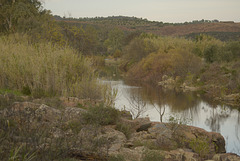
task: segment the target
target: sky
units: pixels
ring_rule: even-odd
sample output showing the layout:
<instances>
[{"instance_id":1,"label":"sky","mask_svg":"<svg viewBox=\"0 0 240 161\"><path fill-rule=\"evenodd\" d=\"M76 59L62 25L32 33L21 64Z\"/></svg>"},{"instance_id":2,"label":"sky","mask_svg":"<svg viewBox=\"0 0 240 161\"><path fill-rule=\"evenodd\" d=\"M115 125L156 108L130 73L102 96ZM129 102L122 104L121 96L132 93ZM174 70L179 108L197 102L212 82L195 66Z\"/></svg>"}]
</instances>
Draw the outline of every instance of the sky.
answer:
<instances>
[{"instance_id":1,"label":"sky","mask_svg":"<svg viewBox=\"0 0 240 161\"><path fill-rule=\"evenodd\" d=\"M148 20L155 21L170 22L174 23L181 22L189 22L195 20L212 20L216 19L222 21L231 21L240 22L240 0L42 0L44 8L52 11L52 14L61 16L78 18L81 17L96 17L119 16L126 16L142 18L147 18Z\"/></svg>"}]
</instances>

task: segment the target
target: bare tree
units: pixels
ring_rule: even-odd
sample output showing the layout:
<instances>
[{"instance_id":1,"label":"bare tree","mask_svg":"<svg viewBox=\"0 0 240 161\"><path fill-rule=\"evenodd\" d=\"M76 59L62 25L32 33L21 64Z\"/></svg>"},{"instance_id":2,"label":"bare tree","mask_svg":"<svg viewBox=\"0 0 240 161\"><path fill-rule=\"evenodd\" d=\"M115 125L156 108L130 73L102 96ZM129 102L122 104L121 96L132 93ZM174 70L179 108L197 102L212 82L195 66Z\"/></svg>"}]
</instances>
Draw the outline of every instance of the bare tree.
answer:
<instances>
[{"instance_id":1,"label":"bare tree","mask_svg":"<svg viewBox=\"0 0 240 161\"><path fill-rule=\"evenodd\" d=\"M165 101L164 97L161 97L159 89L157 89L157 104L154 103L152 99L151 102L151 103L156 110L159 114L160 123L161 122L163 122L163 117L165 113L166 108L166 104L164 104L164 99Z\"/></svg>"},{"instance_id":2,"label":"bare tree","mask_svg":"<svg viewBox=\"0 0 240 161\"><path fill-rule=\"evenodd\" d=\"M134 118L138 118L142 114L145 112L146 112L147 108L146 107L146 103L142 98L140 90L140 89L139 87L136 91L132 91L131 94L131 96L127 98L129 103L131 107L130 111L132 114Z\"/></svg>"},{"instance_id":3,"label":"bare tree","mask_svg":"<svg viewBox=\"0 0 240 161\"><path fill-rule=\"evenodd\" d=\"M154 104L152 104L159 114L160 123L161 122L163 122L163 117L165 113L166 105L161 105L157 106Z\"/></svg>"}]
</instances>

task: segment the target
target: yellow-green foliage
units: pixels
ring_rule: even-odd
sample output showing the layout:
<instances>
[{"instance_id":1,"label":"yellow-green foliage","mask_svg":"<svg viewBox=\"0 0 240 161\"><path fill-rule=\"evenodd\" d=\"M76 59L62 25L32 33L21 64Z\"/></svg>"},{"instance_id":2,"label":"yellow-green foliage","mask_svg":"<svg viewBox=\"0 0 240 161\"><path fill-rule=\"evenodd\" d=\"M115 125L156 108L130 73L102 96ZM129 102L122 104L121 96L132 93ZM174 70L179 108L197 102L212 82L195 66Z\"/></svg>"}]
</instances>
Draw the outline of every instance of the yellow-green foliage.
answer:
<instances>
[{"instance_id":1,"label":"yellow-green foliage","mask_svg":"<svg viewBox=\"0 0 240 161\"><path fill-rule=\"evenodd\" d=\"M210 146L206 138L197 138L195 139L190 141L189 145L194 152L198 153L201 157L205 157L209 152L210 148Z\"/></svg>"},{"instance_id":2,"label":"yellow-green foliage","mask_svg":"<svg viewBox=\"0 0 240 161\"><path fill-rule=\"evenodd\" d=\"M148 82L156 83L161 80L163 75L174 76L174 77L179 76L182 78L186 77L188 73L192 73L194 74L199 72L201 68L202 64L202 60L198 57L191 53L187 50L183 49L170 49L167 54L166 52L160 51L159 52L150 54L136 65L129 71L129 75L130 79L134 79L137 80L139 79Z\"/></svg>"},{"instance_id":3,"label":"yellow-green foliage","mask_svg":"<svg viewBox=\"0 0 240 161\"><path fill-rule=\"evenodd\" d=\"M91 69L88 62L81 55L77 54L70 48L59 48L58 46L54 46L50 43L29 44L27 36L17 35L13 35L0 37L0 88L19 90L37 97L59 95L76 96L82 98L99 98L100 96L99 88L92 70Z\"/></svg>"}]
</instances>

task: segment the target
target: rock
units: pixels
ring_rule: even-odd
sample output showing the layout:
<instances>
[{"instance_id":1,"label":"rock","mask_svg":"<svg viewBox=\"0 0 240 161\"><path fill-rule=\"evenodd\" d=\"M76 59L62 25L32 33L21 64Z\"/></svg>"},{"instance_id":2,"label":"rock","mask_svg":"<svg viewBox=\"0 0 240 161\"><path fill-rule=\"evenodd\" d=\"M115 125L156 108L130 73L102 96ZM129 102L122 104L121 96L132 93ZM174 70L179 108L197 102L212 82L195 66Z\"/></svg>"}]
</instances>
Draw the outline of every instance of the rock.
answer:
<instances>
[{"instance_id":1,"label":"rock","mask_svg":"<svg viewBox=\"0 0 240 161\"><path fill-rule=\"evenodd\" d=\"M22 124L27 123L34 123L32 122L39 123L46 123L50 124L53 123L57 123L60 118L61 118L61 111L43 104L37 104L29 102L16 102L9 108L4 111L5 116L13 118L18 122L21 122Z\"/></svg>"},{"instance_id":2,"label":"rock","mask_svg":"<svg viewBox=\"0 0 240 161\"><path fill-rule=\"evenodd\" d=\"M109 141L108 150L109 154L115 153L120 150L121 147L124 147L125 142L126 144L127 139L125 135L121 132L111 128L106 127L104 127L103 131L105 132L97 137L102 138L104 138L108 140Z\"/></svg>"},{"instance_id":3,"label":"rock","mask_svg":"<svg viewBox=\"0 0 240 161\"><path fill-rule=\"evenodd\" d=\"M118 154L122 156L123 156L125 161L140 161L142 160L142 156L145 149L142 145L141 147L137 147L133 149L125 148L121 148Z\"/></svg>"},{"instance_id":4,"label":"rock","mask_svg":"<svg viewBox=\"0 0 240 161\"><path fill-rule=\"evenodd\" d=\"M66 120L72 120L76 119L79 120L81 118L82 114L86 112L86 110L84 109L79 108L75 107L66 107L64 113L64 117L65 115Z\"/></svg>"},{"instance_id":5,"label":"rock","mask_svg":"<svg viewBox=\"0 0 240 161\"><path fill-rule=\"evenodd\" d=\"M134 144L132 142L128 142L124 144L125 149L126 148L130 148L134 147Z\"/></svg>"},{"instance_id":6,"label":"rock","mask_svg":"<svg viewBox=\"0 0 240 161\"><path fill-rule=\"evenodd\" d=\"M56 109L43 104L41 105L35 110L35 116L32 116L34 117L36 116L38 119L43 121L50 122L58 121L60 119L61 115L61 111Z\"/></svg>"},{"instance_id":7,"label":"rock","mask_svg":"<svg viewBox=\"0 0 240 161\"><path fill-rule=\"evenodd\" d=\"M101 153L105 153L112 154L118 153L121 148L125 146L124 145L127 141L126 136L121 132L111 128L107 126L107 127L96 128L95 126L89 126L91 125L83 127L78 135L79 140L76 143L82 146L78 148L90 149L88 150L92 151L97 148Z\"/></svg>"},{"instance_id":8,"label":"rock","mask_svg":"<svg viewBox=\"0 0 240 161\"><path fill-rule=\"evenodd\" d=\"M149 134L151 138L156 138L156 142L158 147L160 147L164 149L168 149L173 150L179 148L186 148L191 149L195 152L200 154L202 158L203 157L206 157L211 158L214 154L219 153L224 153L225 151L225 141L222 135L218 133L212 132L208 132L203 129L191 126L175 124L165 123L156 123L155 125L148 129ZM196 144L197 145L201 146L196 148Z\"/></svg>"},{"instance_id":9,"label":"rock","mask_svg":"<svg viewBox=\"0 0 240 161\"><path fill-rule=\"evenodd\" d=\"M62 104L66 107L73 107L82 106L84 107L92 105L99 105L101 102L101 100L96 100L84 99L80 99L76 97L61 97L60 100L64 103Z\"/></svg>"},{"instance_id":10,"label":"rock","mask_svg":"<svg viewBox=\"0 0 240 161\"><path fill-rule=\"evenodd\" d=\"M223 154L216 154L213 156L213 160L216 161L240 161L240 156L237 155L232 153L225 153Z\"/></svg>"},{"instance_id":11,"label":"rock","mask_svg":"<svg viewBox=\"0 0 240 161\"><path fill-rule=\"evenodd\" d=\"M200 156L196 153L188 151L189 150L179 149L175 149L177 150L166 151L162 151L162 153L164 156L164 160L166 160L173 161L171 160L178 161L183 161L181 160L188 161L201 161L201 160Z\"/></svg>"},{"instance_id":12,"label":"rock","mask_svg":"<svg viewBox=\"0 0 240 161\"><path fill-rule=\"evenodd\" d=\"M148 131L148 128L150 128L152 124L153 123L146 123L148 124L144 124L139 127L136 131L138 132L143 131Z\"/></svg>"},{"instance_id":13,"label":"rock","mask_svg":"<svg viewBox=\"0 0 240 161\"><path fill-rule=\"evenodd\" d=\"M158 82L158 85L168 89L173 89L176 85L176 81L171 77L167 77L169 76L165 75L162 77L162 81Z\"/></svg>"},{"instance_id":14,"label":"rock","mask_svg":"<svg viewBox=\"0 0 240 161\"><path fill-rule=\"evenodd\" d=\"M197 91L201 89L199 87L187 86L186 83L183 83L180 87L184 92L189 91Z\"/></svg>"},{"instance_id":15,"label":"rock","mask_svg":"<svg viewBox=\"0 0 240 161\"><path fill-rule=\"evenodd\" d=\"M80 161L84 160L91 161L106 161L107 159L106 160L107 156L105 154L101 153L97 153L93 151L86 151L79 149L75 148L71 148L73 149L70 149L68 153L69 153L70 156L74 158L74 160L75 160L79 159Z\"/></svg>"},{"instance_id":16,"label":"rock","mask_svg":"<svg viewBox=\"0 0 240 161\"><path fill-rule=\"evenodd\" d=\"M173 131L168 127L168 124L163 123L159 123L157 124L156 124L151 128L148 129L148 132L153 136L156 138L156 145L157 143L158 147L160 147L164 149L176 149L177 147L177 143L174 139L173 135Z\"/></svg>"},{"instance_id":17,"label":"rock","mask_svg":"<svg viewBox=\"0 0 240 161\"><path fill-rule=\"evenodd\" d=\"M133 133L128 141L126 137L122 132L115 130L116 125L103 126L87 125L82 124L81 117L86 110L74 107L67 107L61 110L47 106L48 105L28 102L15 102L10 108L6 108L0 111L0 115L14 120L21 130L26 127L26 132L36 132L37 134L43 131L48 135L41 137L42 142L37 146L44 148L53 146L57 147L61 140L61 147L66 145L69 150L69 155L81 159L85 159L106 160L107 154L112 155L122 155L127 160L135 160L140 161L146 156L146 151L155 152L166 160L172 161L170 160L200 161L204 159L211 159L215 161L234 161L240 159L236 154L225 153L225 141L221 134L213 132L208 132L203 129L191 126L175 124L173 123L154 123L150 122L149 118L140 118L133 120L128 120L129 114L120 119L120 122L128 125L133 129ZM17 140L21 141L24 136L14 136L15 141ZM76 129L77 126L79 129L71 133L69 129ZM65 128L65 124L72 128ZM22 143L27 145L27 141Z\"/></svg>"},{"instance_id":18,"label":"rock","mask_svg":"<svg viewBox=\"0 0 240 161\"><path fill-rule=\"evenodd\" d=\"M139 118L132 120L130 120L123 118L122 117L120 122L124 124L128 125L135 131L138 129L140 129L141 125L143 129L145 126L145 129L150 127L151 126L151 122L149 118Z\"/></svg>"}]
</instances>

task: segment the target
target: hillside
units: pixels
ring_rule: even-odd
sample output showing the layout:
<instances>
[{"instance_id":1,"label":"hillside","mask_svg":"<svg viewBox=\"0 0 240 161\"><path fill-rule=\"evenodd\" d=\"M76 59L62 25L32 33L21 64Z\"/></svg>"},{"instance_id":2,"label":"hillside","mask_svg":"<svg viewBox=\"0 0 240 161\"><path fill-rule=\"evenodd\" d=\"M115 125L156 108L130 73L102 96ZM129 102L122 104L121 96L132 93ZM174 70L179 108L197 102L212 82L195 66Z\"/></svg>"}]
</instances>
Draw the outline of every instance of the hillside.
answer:
<instances>
[{"instance_id":1,"label":"hillside","mask_svg":"<svg viewBox=\"0 0 240 161\"><path fill-rule=\"evenodd\" d=\"M81 18L77 19L71 18L62 18L59 16L53 16L57 21L64 22L75 25L91 25L98 28L119 28L127 32L140 31L165 36L182 36L191 38L201 33L205 33L215 37L222 40L240 40L240 23L228 22L220 22L217 20L204 20L196 21L181 23L166 23L155 21L149 21L145 19L133 17L115 16L105 18L101 17L91 18Z\"/></svg>"}]
</instances>

